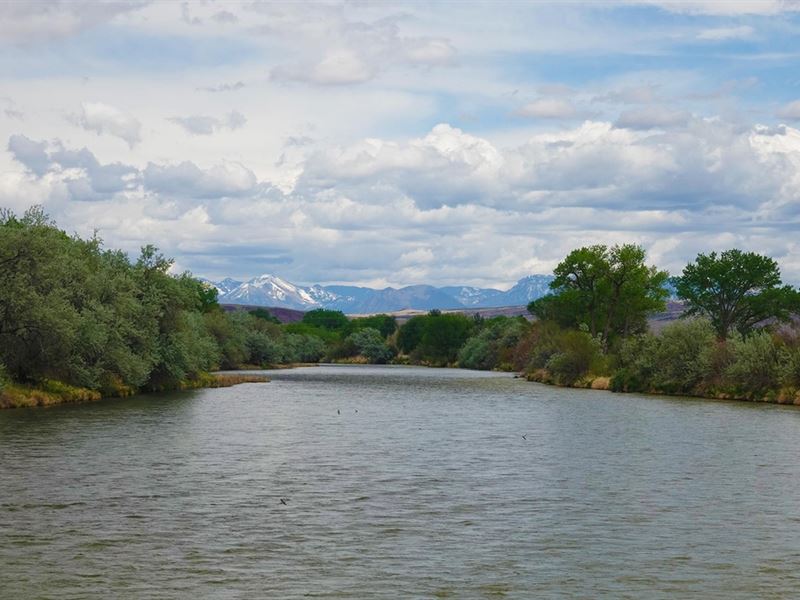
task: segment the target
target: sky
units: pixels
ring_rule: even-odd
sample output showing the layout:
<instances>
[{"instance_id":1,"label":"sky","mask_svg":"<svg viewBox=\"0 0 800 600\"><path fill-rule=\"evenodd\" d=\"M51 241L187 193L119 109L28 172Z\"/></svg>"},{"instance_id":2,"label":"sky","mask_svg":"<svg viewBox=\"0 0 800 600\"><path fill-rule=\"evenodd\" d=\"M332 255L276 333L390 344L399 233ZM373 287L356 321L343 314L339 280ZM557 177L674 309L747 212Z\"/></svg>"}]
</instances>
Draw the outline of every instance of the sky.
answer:
<instances>
[{"instance_id":1,"label":"sky","mask_svg":"<svg viewBox=\"0 0 800 600\"><path fill-rule=\"evenodd\" d=\"M8 0L0 4L0 205L20 213L38 203L68 232L87 237L96 232L108 246L136 254L150 242L175 259L175 269L214 279L272 273L296 283L353 284L377 287L418 284L508 287L525 275L549 272L573 248L591 244L641 243L651 263L676 274L698 254L738 247L776 258L788 283L800 282L800 1L649 0L574 2L160 2Z\"/></svg>"}]
</instances>

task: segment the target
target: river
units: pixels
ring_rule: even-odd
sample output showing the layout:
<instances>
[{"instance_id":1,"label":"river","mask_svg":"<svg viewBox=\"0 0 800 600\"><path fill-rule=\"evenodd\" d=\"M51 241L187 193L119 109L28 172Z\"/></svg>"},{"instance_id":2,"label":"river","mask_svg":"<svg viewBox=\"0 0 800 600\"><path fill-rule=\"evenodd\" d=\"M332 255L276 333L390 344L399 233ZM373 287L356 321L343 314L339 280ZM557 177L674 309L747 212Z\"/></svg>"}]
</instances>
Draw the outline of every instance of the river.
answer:
<instances>
[{"instance_id":1,"label":"river","mask_svg":"<svg viewBox=\"0 0 800 600\"><path fill-rule=\"evenodd\" d=\"M270 372L272 383L131 398L83 405L0 411L0 599L191 598L195 599L332 598L800 598L800 412L792 407L631 395L548 387L496 373L405 367L325 366Z\"/></svg>"}]
</instances>

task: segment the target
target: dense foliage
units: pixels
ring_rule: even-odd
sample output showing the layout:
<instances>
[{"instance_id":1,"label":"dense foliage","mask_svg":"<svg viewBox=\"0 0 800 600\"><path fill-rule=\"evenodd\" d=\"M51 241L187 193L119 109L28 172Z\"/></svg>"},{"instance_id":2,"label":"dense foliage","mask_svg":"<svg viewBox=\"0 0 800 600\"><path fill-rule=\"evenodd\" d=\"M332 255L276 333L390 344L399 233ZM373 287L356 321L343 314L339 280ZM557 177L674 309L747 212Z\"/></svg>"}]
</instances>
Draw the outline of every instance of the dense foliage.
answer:
<instances>
[{"instance_id":1,"label":"dense foliage","mask_svg":"<svg viewBox=\"0 0 800 600\"><path fill-rule=\"evenodd\" d=\"M83 239L61 232L38 207L19 217L8 211L0 211L0 396L21 383L42 393L85 399L151 389L171 389L206 380L208 370L326 361L384 364L392 362L485 369L517 370L538 381L630 391L800 401L800 326L783 324L798 310L798 291L781 283L776 263L769 258L736 250L699 256L672 282L687 308L687 317L654 333L648 330L648 316L665 308L667 273L647 265L644 251L636 245L583 247L570 253L556 268L552 293L528 306L535 319L499 317L487 319L437 311L412 317L400 326L389 314L350 319L339 311L319 309L307 312L299 323L283 324L266 310L224 312L216 302L216 290L185 273L172 274L172 262L148 245L134 261L121 251L104 250L100 239Z\"/></svg>"},{"instance_id":2,"label":"dense foliage","mask_svg":"<svg viewBox=\"0 0 800 600\"><path fill-rule=\"evenodd\" d=\"M800 294L790 286L782 285L777 263L771 258L753 253L732 249L717 255L714 251L708 255L700 254L694 262L685 267L682 274L674 280L678 296L686 301L689 314L709 317L719 339L725 339L733 329L744 335L750 333L757 324L767 319L774 319L785 322L800 309Z\"/></svg>"},{"instance_id":3,"label":"dense foliage","mask_svg":"<svg viewBox=\"0 0 800 600\"><path fill-rule=\"evenodd\" d=\"M0 386L10 381L41 386L52 380L108 394L127 394L139 389L164 389L177 387L213 368L235 368L248 363L267 364L320 360L326 352L324 343L317 337L286 332L264 313L224 313L216 303L216 291L186 274L170 275L172 262L148 245L133 262L123 252L104 250L99 239L84 240L61 231L39 208L31 208L21 218L6 210L0 216Z\"/></svg>"},{"instance_id":4,"label":"dense foliage","mask_svg":"<svg viewBox=\"0 0 800 600\"><path fill-rule=\"evenodd\" d=\"M664 310L667 293L664 287L669 275L645 263L645 251L639 246L629 244L609 248L603 245L584 247L572 251L554 270L555 278L551 284L553 293L529 304L529 311L540 319L554 321L567 328L586 326L590 335L599 339L604 348L608 348L612 338L640 332L646 330L648 314Z\"/></svg>"}]
</instances>

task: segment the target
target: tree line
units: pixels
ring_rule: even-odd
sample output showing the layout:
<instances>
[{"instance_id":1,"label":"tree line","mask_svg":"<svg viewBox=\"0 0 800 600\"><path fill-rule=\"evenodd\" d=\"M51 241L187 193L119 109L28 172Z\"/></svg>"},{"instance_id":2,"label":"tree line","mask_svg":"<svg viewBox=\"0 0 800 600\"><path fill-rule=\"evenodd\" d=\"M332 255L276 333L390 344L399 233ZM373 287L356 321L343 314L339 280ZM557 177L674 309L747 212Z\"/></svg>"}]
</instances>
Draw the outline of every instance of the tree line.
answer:
<instances>
[{"instance_id":1,"label":"tree line","mask_svg":"<svg viewBox=\"0 0 800 600\"><path fill-rule=\"evenodd\" d=\"M800 388L800 329L792 317L800 311L800 292L782 283L777 263L769 257L737 250L699 255L677 278L647 263L645 250L636 245L594 245L573 250L556 266L550 294L528 305L532 318L483 317L436 311L413 317L399 327L394 317L383 315L352 319L339 312L322 309L306 312L301 322L282 324L265 309L227 312L218 306L216 290L187 273L171 274L172 261L147 245L134 261L121 251L104 249L99 238L82 239L62 231L36 206L21 216L0 210L0 400L23 388L56 390L81 400L87 395L125 395L139 391L173 389L204 382L208 371L325 361L417 364L517 371L536 381L634 391L759 398L794 398ZM683 302L685 318L656 333L649 331L648 318L664 309L671 293Z\"/></svg>"}]
</instances>

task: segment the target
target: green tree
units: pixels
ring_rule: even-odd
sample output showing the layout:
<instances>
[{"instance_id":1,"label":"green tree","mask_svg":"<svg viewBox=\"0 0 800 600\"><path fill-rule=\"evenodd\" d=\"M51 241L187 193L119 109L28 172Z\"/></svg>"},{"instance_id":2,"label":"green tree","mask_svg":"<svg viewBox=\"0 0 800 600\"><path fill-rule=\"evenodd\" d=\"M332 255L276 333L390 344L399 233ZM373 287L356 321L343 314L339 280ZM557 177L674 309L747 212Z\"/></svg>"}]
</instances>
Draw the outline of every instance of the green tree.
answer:
<instances>
[{"instance_id":1,"label":"green tree","mask_svg":"<svg viewBox=\"0 0 800 600\"><path fill-rule=\"evenodd\" d=\"M392 316L384 314L379 314L367 317L357 318L350 320L347 330L351 333L364 328L373 328L379 331L384 339L393 334L398 329L396 318Z\"/></svg>"},{"instance_id":2,"label":"green tree","mask_svg":"<svg viewBox=\"0 0 800 600\"><path fill-rule=\"evenodd\" d=\"M270 311L264 308L257 308L248 312L250 314L259 319L276 324L280 324L281 322L278 318L273 315Z\"/></svg>"},{"instance_id":3,"label":"green tree","mask_svg":"<svg viewBox=\"0 0 800 600\"><path fill-rule=\"evenodd\" d=\"M645 263L646 253L639 245L627 244L609 248L604 245L595 245L574 250L554 269L555 278L551 284L554 293L532 302L529 306L529 311L540 319L553 321L562 327L577 329L584 325L591 336L599 338L606 352L613 336L624 336L646 330L647 315L665 309L667 273Z\"/></svg>"},{"instance_id":4,"label":"green tree","mask_svg":"<svg viewBox=\"0 0 800 600\"><path fill-rule=\"evenodd\" d=\"M397 338L398 349L405 354L409 354L415 350L421 341L423 336L428 316L417 315L411 318L404 324L400 327Z\"/></svg>"},{"instance_id":5,"label":"green tree","mask_svg":"<svg viewBox=\"0 0 800 600\"><path fill-rule=\"evenodd\" d=\"M382 364L387 362L393 358L393 351L386 344L383 336L379 330L369 327L359 329L346 338L357 348L358 353L368 359L371 363Z\"/></svg>"},{"instance_id":6,"label":"green tree","mask_svg":"<svg viewBox=\"0 0 800 600\"><path fill-rule=\"evenodd\" d=\"M721 253L699 254L693 263L687 265L680 276L673 280L678 297L686 302L688 315L703 315L709 318L719 339L726 339L733 329L744 335L750 333L756 325L769 319L786 322L794 311L800 310L800 294L790 286L781 284L780 272L776 261L760 254L733 249Z\"/></svg>"},{"instance_id":7,"label":"green tree","mask_svg":"<svg viewBox=\"0 0 800 600\"><path fill-rule=\"evenodd\" d=\"M316 309L306 312L303 317L302 323L312 326L334 331L340 331L344 329L348 326L349 322L348 318L341 311L337 311L325 309Z\"/></svg>"},{"instance_id":8,"label":"green tree","mask_svg":"<svg viewBox=\"0 0 800 600\"><path fill-rule=\"evenodd\" d=\"M445 365L455 362L459 351L469 337L473 327L473 320L461 314L448 314L436 313L425 317L423 334L416 350L422 360L441 365Z\"/></svg>"}]
</instances>

